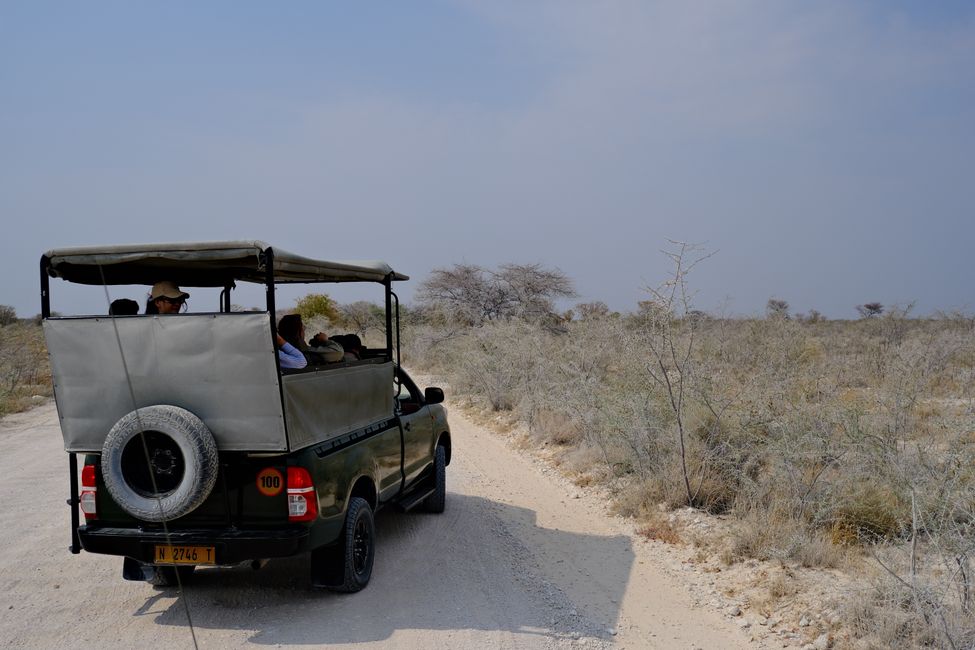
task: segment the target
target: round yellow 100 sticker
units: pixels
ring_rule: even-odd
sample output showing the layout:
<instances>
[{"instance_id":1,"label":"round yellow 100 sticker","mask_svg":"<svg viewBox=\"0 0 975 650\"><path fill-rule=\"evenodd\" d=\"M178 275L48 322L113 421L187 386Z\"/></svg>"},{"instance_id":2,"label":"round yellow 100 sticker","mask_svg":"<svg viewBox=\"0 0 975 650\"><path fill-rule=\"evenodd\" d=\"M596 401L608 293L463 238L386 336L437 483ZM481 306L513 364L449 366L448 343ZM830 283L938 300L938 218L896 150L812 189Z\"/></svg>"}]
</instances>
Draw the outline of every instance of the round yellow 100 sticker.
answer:
<instances>
[{"instance_id":1,"label":"round yellow 100 sticker","mask_svg":"<svg viewBox=\"0 0 975 650\"><path fill-rule=\"evenodd\" d=\"M262 470L258 473L256 482L258 490L265 496L276 496L281 493L284 486L284 478L281 472L274 468L269 467Z\"/></svg>"}]
</instances>

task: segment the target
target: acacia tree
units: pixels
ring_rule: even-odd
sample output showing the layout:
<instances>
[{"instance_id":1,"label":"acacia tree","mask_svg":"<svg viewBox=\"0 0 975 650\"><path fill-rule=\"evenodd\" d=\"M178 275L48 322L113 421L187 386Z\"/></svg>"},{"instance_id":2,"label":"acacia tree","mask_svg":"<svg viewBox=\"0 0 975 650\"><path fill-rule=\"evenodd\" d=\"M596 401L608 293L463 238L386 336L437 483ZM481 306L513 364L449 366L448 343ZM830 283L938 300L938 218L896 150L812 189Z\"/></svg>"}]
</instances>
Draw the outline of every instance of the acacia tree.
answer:
<instances>
[{"instance_id":1,"label":"acacia tree","mask_svg":"<svg viewBox=\"0 0 975 650\"><path fill-rule=\"evenodd\" d=\"M785 320L789 319L789 303L784 300L772 297L768 301L766 307L766 314L769 319L776 319Z\"/></svg>"},{"instance_id":2,"label":"acacia tree","mask_svg":"<svg viewBox=\"0 0 975 650\"><path fill-rule=\"evenodd\" d=\"M0 326L4 326L12 324L16 322L17 318L15 310L13 307L6 305L0 305Z\"/></svg>"},{"instance_id":3,"label":"acacia tree","mask_svg":"<svg viewBox=\"0 0 975 650\"><path fill-rule=\"evenodd\" d=\"M385 334L385 317L383 308L369 301L357 301L352 303L342 305L338 308L342 323L354 333L364 335L372 329Z\"/></svg>"},{"instance_id":4,"label":"acacia tree","mask_svg":"<svg viewBox=\"0 0 975 650\"><path fill-rule=\"evenodd\" d=\"M826 319L822 313L815 309L810 309L806 314L797 314L796 319L802 323L819 323L825 321Z\"/></svg>"},{"instance_id":5,"label":"acacia tree","mask_svg":"<svg viewBox=\"0 0 975 650\"><path fill-rule=\"evenodd\" d=\"M687 505L696 506L709 463L701 461L697 476L692 478L688 458L687 400L693 389L697 371L693 357L696 341L696 330L700 320L686 317L695 311L692 306L692 296L687 283L687 276L694 267L714 254L692 244L669 240L674 249L662 252L671 260L673 267L670 278L657 287L647 287L651 300L640 302L640 316L643 320L642 330L651 355L646 367L653 384L662 390L675 421L682 481ZM705 400L714 417L716 430L721 419L721 412Z\"/></svg>"},{"instance_id":6,"label":"acacia tree","mask_svg":"<svg viewBox=\"0 0 975 650\"><path fill-rule=\"evenodd\" d=\"M580 319L584 321L591 320L597 320L609 316L610 312L608 305L601 301L593 301L595 302L580 303L575 306L575 312L577 312Z\"/></svg>"},{"instance_id":7,"label":"acacia tree","mask_svg":"<svg viewBox=\"0 0 975 650\"><path fill-rule=\"evenodd\" d=\"M880 315L884 312L884 306L878 302L873 302L855 306L856 309L861 318L867 319L868 318L874 318Z\"/></svg>"},{"instance_id":8,"label":"acacia tree","mask_svg":"<svg viewBox=\"0 0 975 650\"><path fill-rule=\"evenodd\" d=\"M519 319L535 322L552 315L556 298L575 296L571 279L560 270L546 268L539 264L505 264L494 270L468 264L456 264L451 267L434 269L420 285L417 294L417 301L424 306L440 309L455 319L471 325L479 325L489 321Z\"/></svg>"},{"instance_id":9,"label":"acacia tree","mask_svg":"<svg viewBox=\"0 0 975 650\"><path fill-rule=\"evenodd\" d=\"M554 313L554 299L576 296L571 279L559 269L547 269L538 264L504 264L494 275L508 301L509 311L507 318L514 317L529 321L536 321Z\"/></svg>"}]
</instances>

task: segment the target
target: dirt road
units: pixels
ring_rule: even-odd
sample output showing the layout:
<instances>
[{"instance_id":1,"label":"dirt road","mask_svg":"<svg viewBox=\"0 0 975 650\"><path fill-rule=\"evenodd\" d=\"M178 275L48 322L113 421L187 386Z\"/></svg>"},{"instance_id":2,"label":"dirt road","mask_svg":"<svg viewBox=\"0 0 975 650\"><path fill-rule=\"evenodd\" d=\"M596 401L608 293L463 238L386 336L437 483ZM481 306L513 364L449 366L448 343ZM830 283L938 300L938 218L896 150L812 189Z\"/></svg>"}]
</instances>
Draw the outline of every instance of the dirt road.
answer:
<instances>
[{"instance_id":1,"label":"dirt road","mask_svg":"<svg viewBox=\"0 0 975 650\"><path fill-rule=\"evenodd\" d=\"M0 644L8 647L65 648L193 647L194 635L200 648L231 648L243 645L426 648L722 648L753 647L745 633L718 612L693 607L693 596L674 573L665 569L660 547L631 536L626 522L607 515L598 498L581 494L508 447L502 439L467 421L456 408L450 412L455 452L448 470L447 512L441 515L381 511L377 516L377 559L370 587L355 595L337 595L308 588L307 557L273 561L259 571L243 567L200 569L182 597L175 591L122 580L120 558L68 552L67 463L53 403L0 421Z\"/></svg>"}]
</instances>

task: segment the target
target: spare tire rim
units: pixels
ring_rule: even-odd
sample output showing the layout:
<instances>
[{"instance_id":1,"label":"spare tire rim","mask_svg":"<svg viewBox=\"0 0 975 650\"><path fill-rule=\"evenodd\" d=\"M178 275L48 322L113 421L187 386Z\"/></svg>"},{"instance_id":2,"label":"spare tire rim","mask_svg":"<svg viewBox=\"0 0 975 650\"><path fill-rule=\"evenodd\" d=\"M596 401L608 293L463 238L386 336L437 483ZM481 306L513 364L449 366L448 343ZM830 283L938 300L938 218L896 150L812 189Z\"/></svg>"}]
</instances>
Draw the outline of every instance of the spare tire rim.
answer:
<instances>
[{"instance_id":1,"label":"spare tire rim","mask_svg":"<svg viewBox=\"0 0 975 650\"><path fill-rule=\"evenodd\" d=\"M121 471L126 484L139 495L147 498L162 497L174 492L182 482L186 466L183 453L175 440L167 434L157 431L146 431L142 436L136 435L126 444L121 457ZM143 444L143 435L145 440L145 448Z\"/></svg>"}]
</instances>

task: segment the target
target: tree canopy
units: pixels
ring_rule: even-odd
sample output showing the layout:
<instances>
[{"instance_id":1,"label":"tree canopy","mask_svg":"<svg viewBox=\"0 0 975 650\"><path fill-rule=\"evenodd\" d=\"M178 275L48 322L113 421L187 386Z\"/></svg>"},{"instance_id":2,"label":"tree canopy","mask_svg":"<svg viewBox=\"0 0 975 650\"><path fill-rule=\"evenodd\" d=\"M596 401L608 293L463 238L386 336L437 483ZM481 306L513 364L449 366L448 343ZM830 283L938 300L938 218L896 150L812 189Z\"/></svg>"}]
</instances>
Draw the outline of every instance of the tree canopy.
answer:
<instances>
[{"instance_id":1,"label":"tree canopy","mask_svg":"<svg viewBox=\"0 0 975 650\"><path fill-rule=\"evenodd\" d=\"M554 313L555 299L574 296L575 292L571 279L559 269L548 269L539 264L518 264L508 263L493 270L470 264L456 264L448 268L434 269L420 285L417 294L417 300L421 305L440 309L453 318L475 325L488 321L518 319L537 321Z\"/></svg>"},{"instance_id":2,"label":"tree canopy","mask_svg":"<svg viewBox=\"0 0 975 650\"><path fill-rule=\"evenodd\" d=\"M335 322L340 320L341 316L334 300L325 294L309 294L296 301L295 312L301 315L303 319L306 323L319 316L327 318L331 322Z\"/></svg>"}]
</instances>

